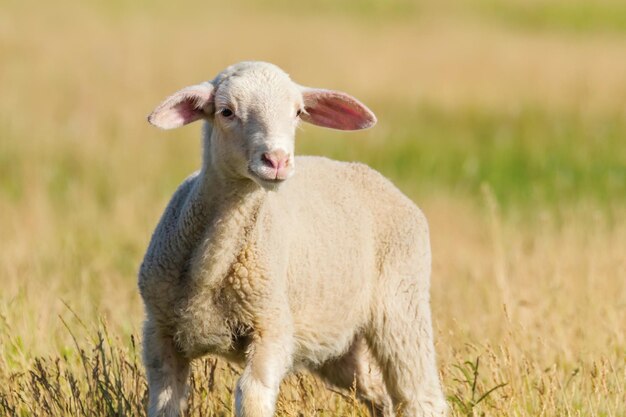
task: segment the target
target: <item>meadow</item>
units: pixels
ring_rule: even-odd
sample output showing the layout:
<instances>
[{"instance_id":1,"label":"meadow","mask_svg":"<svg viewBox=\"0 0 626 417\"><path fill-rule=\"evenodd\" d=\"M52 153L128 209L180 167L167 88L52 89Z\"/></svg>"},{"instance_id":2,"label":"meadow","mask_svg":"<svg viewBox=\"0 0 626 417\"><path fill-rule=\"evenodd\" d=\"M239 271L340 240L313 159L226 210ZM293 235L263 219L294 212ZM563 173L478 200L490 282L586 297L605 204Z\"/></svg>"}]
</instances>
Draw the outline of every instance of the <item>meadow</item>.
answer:
<instances>
[{"instance_id":1,"label":"meadow","mask_svg":"<svg viewBox=\"0 0 626 417\"><path fill-rule=\"evenodd\" d=\"M365 162L389 177L423 209L430 222L433 256L432 302L438 362L452 416L625 416L626 404L626 6L620 0L572 1L561 0L321 1L315 5L282 0L217 2L193 0L183 3L141 0L134 2L4 0L0 5L0 416L144 416L146 388L139 350L143 310L136 284L136 272L153 229L174 188L200 164L199 126L159 133L144 118L162 98L183 86L210 78L228 64L249 58L278 63L300 83L348 91L369 105L379 118L377 127L360 133L331 132L305 125L297 138L297 152ZM354 393L329 390L309 375L296 375L285 381L278 416L367 416L366 409L355 402ZM232 391L238 370L209 357L195 365L188 416L232 416Z\"/></svg>"}]
</instances>

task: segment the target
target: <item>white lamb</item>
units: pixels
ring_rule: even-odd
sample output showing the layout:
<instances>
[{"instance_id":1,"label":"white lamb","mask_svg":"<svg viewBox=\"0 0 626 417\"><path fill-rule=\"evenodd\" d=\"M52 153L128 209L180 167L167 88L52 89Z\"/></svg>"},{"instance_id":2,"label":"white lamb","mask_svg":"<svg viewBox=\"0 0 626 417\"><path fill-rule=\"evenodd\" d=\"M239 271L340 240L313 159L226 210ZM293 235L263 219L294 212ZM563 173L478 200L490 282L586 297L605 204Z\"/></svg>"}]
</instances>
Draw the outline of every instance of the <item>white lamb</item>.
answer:
<instances>
[{"instance_id":1,"label":"white lamb","mask_svg":"<svg viewBox=\"0 0 626 417\"><path fill-rule=\"evenodd\" d=\"M205 122L203 137L204 150L202 168L185 180L174 194L153 235L139 273L139 286L147 314L143 343L149 388L148 416L179 416L185 406L190 361L206 354L216 354L245 366L236 388L235 414L240 417L272 417L280 383L286 373L305 367L339 388L351 388L355 382L359 397L371 406L372 414L392 416L400 410L403 416L443 416L447 411L436 367L429 299L431 259L427 221L417 207L385 178L363 164L338 162L319 157L294 157L294 134L300 120L324 127L347 130L365 129L377 123L373 112L346 93L300 87L275 65L259 62L242 62L226 69L213 80L179 90L159 105L149 117L150 124L169 130L203 118Z\"/></svg>"}]
</instances>

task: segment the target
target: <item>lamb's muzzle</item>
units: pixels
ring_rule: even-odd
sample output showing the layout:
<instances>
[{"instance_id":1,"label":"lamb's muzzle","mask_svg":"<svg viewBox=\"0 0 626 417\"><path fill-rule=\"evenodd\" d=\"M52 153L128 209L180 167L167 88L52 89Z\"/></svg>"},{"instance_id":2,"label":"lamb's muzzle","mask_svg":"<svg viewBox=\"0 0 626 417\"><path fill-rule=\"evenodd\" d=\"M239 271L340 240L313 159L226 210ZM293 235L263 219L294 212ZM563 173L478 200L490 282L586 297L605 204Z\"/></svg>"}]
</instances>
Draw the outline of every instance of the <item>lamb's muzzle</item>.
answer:
<instances>
[{"instance_id":1,"label":"lamb's muzzle","mask_svg":"<svg viewBox=\"0 0 626 417\"><path fill-rule=\"evenodd\" d=\"M255 158L254 162L250 164L249 168L252 174L258 176L261 181L280 182L286 180L293 174L294 168L291 162L291 156L285 151L281 149L276 149L271 151L261 153L260 157Z\"/></svg>"},{"instance_id":2,"label":"lamb's muzzle","mask_svg":"<svg viewBox=\"0 0 626 417\"><path fill-rule=\"evenodd\" d=\"M278 149L270 152L263 153L262 157L262 161L267 167L273 169L275 174L271 177L278 179L286 179L289 172L288 167L289 159L290 157L288 153L282 150Z\"/></svg>"}]
</instances>

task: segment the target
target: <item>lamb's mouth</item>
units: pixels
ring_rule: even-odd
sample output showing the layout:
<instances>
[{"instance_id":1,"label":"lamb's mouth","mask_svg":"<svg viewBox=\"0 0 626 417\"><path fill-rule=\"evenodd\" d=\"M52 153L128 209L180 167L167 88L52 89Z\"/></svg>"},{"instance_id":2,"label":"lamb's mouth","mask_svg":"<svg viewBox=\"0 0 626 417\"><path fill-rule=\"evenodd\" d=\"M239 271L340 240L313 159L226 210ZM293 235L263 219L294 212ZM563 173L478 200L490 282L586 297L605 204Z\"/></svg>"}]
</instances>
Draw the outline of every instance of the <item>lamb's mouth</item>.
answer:
<instances>
[{"instance_id":1,"label":"lamb's mouth","mask_svg":"<svg viewBox=\"0 0 626 417\"><path fill-rule=\"evenodd\" d=\"M249 167L248 172L252 180L256 182L264 188L269 189L275 189L281 184L285 182L288 178L277 178L279 177L274 178L268 177L257 172Z\"/></svg>"}]
</instances>

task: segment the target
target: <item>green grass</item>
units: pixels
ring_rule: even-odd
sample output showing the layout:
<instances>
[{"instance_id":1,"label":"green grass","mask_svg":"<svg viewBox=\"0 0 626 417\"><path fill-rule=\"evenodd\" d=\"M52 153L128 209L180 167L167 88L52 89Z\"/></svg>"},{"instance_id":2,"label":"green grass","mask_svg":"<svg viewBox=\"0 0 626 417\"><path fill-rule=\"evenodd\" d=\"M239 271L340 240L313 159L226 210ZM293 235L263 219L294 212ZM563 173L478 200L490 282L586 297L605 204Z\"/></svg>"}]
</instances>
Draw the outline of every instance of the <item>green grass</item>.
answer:
<instances>
[{"instance_id":1,"label":"green grass","mask_svg":"<svg viewBox=\"0 0 626 417\"><path fill-rule=\"evenodd\" d=\"M505 24L531 30L553 30L582 33L599 32L611 32L622 33L626 32L626 3L621 1L563 0L539 1L482 0L478 2L477 13Z\"/></svg>"},{"instance_id":2,"label":"green grass","mask_svg":"<svg viewBox=\"0 0 626 417\"><path fill-rule=\"evenodd\" d=\"M233 6L239 10L251 9L264 13L271 11L277 14L290 15L297 19L297 15L334 16L359 20L371 25L381 20L386 21L392 20L401 21L412 20L417 22L424 17L446 18L451 17L472 18L487 22L534 31L560 31L578 33L590 33L605 32L622 33L626 32L626 4L618 0L597 0L593 1L575 0L451 0L436 2L425 0L321 0L314 2L295 2L287 0L238 0ZM105 3L93 2L104 14L121 15L130 12L139 13L143 10L152 11L167 8L167 2L163 0L150 1L142 0L130 3L119 0L115 0ZM202 2L217 10L222 6L217 2ZM188 8L198 7L198 0L187 1ZM173 13L181 13L181 9L176 9Z\"/></svg>"},{"instance_id":3,"label":"green grass","mask_svg":"<svg viewBox=\"0 0 626 417\"><path fill-rule=\"evenodd\" d=\"M568 204L591 201L603 205L623 204L626 197L626 147L622 144L626 133L626 121L619 115L588 118L580 114L556 114L527 107L519 111L498 113L472 109L453 111L423 105L412 109L375 102L371 104L377 110L381 125L366 133L330 132L307 126L299 133L298 152L302 154L319 154L338 159L364 161L394 180L409 194L418 198L436 193L460 193L476 200L481 198L481 186L489 185L506 210L510 205L518 206ZM62 210L74 203L76 187L92 186L98 206L104 211L112 203L116 192L108 174L110 169L129 169L131 165L119 167L120 161L109 161L100 157L99 149L87 153L71 144L53 142L43 146L30 157L42 159L41 175L51 201ZM186 128L182 138L163 137L155 139L163 147L170 149L172 158L163 160L164 180L154 179L163 190L171 190L182 177L195 168L199 160L198 142L199 128ZM0 158L0 196L10 200L24 199L24 167L20 162L20 135L14 141L3 143ZM117 132L108 136L112 147L122 147L124 132L117 128Z\"/></svg>"},{"instance_id":4,"label":"green grass","mask_svg":"<svg viewBox=\"0 0 626 417\"><path fill-rule=\"evenodd\" d=\"M382 134L372 133L365 139L351 139L348 134L338 138L326 132L310 132L311 138L300 140L300 150L304 152L324 153L340 159L363 160L397 181L406 192L417 197L439 192L460 193L475 199L481 199L481 187L487 184L506 209L513 205L519 206L572 204L590 200L602 205L622 204L626 195L626 147L622 145L626 133L626 122L620 115L588 118L580 114L554 114L534 108L527 108L514 112L489 112L473 109L458 111L447 111L424 105L410 110L404 108L378 104Z\"/></svg>"}]
</instances>

